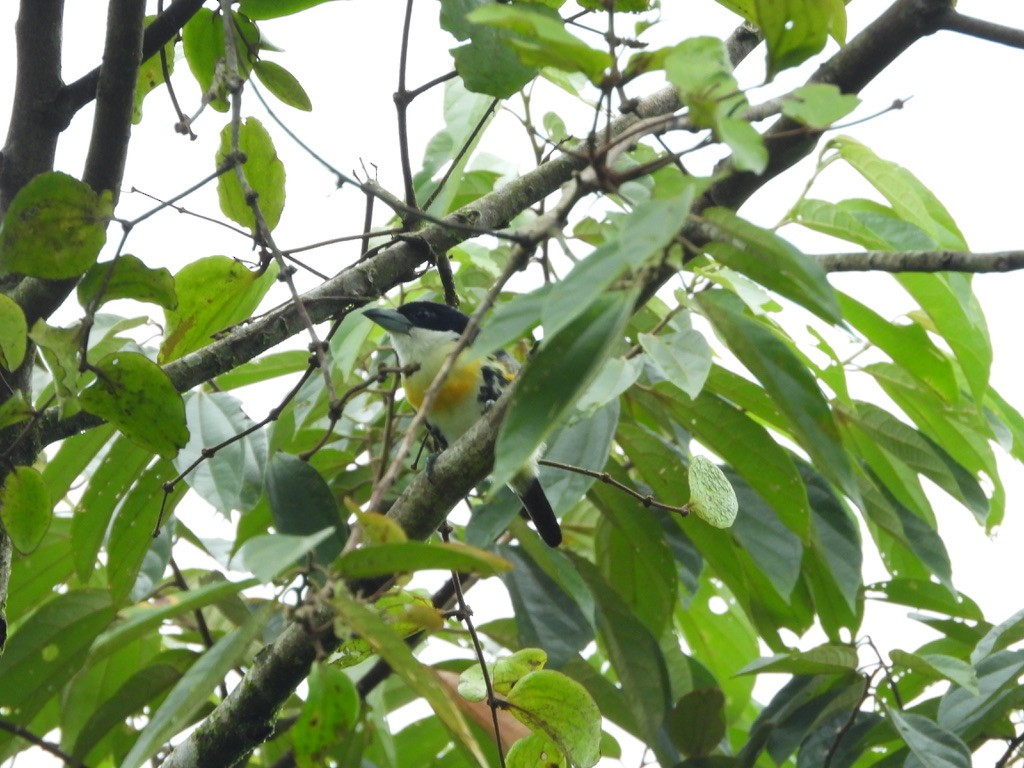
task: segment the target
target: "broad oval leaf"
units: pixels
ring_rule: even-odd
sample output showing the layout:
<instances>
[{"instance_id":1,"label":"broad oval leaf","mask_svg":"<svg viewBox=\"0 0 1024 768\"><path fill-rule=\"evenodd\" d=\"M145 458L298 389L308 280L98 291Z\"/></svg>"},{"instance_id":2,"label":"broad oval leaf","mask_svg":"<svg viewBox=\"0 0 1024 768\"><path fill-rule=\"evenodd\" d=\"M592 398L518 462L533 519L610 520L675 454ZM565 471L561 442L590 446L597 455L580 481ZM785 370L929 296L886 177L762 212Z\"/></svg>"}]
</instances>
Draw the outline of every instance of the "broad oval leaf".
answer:
<instances>
[{"instance_id":1,"label":"broad oval leaf","mask_svg":"<svg viewBox=\"0 0 1024 768\"><path fill-rule=\"evenodd\" d=\"M468 21L497 28L507 32L503 42L515 51L521 63L529 67L552 67L568 72L580 72L585 75L595 84L599 83L612 59L606 51L593 48L566 31L564 22L555 12L540 12L545 9L543 5L515 6L488 4L474 10L466 17Z\"/></svg>"},{"instance_id":2,"label":"broad oval leaf","mask_svg":"<svg viewBox=\"0 0 1024 768\"><path fill-rule=\"evenodd\" d=\"M114 299L132 299L156 304L172 311L177 305L174 279L167 268L150 269L136 255L124 254L111 262L98 262L89 269L77 286L78 302L86 308L95 302L95 308Z\"/></svg>"},{"instance_id":3,"label":"broad oval leaf","mask_svg":"<svg viewBox=\"0 0 1024 768\"><path fill-rule=\"evenodd\" d=\"M161 347L158 359L163 364L179 358L212 342L214 335L249 317L273 283L277 273L276 262L261 273L251 271L239 262L226 256L209 256L188 264L175 277L175 288L178 298L178 308L165 311L166 324L165 339Z\"/></svg>"},{"instance_id":4,"label":"broad oval leaf","mask_svg":"<svg viewBox=\"0 0 1024 768\"><path fill-rule=\"evenodd\" d=\"M245 161L240 168L250 188L257 196L255 201L268 229L274 231L279 221L285 205L285 167L278 157L270 135L259 120L250 117L245 119L239 127L238 150L245 155ZM237 167L219 175L217 183L218 196L223 213L237 223L257 234L255 215L239 180ZM216 161L219 167L232 151L232 126L228 125L221 131L221 144L216 156Z\"/></svg>"},{"instance_id":5,"label":"broad oval leaf","mask_svg":"<svg viewBox=\"0 0 1024 768\"><path fill-rule=\"evenodd\" d=\"M28 330L25 316L20 306L8 296L0 294L0 365L9 372L17 369L23 362L27 348L27 338Z\"/></svg>"},{"instance_id":6,"label":"broad oval leaf","mask_svg":"<svg viewBox=\"0 0 1024 768\"><path fill-rule=\"evenodd\" d=\"M263 60L254 63L254 71L262 84L276 97L284 103L302 111L311 111L312 103L307 93L295 76L282 66L274 62Z\"/></svg>"},{"instance_id":7,"label":"broad oval leaf","mask_svg":"<svg viewBox=\"0 0 1024 768\"><path fill-rule=\"evenodd\" d=\"M697 397L703 387L712 366L712 356L711 349L703 335L697 331L691 329L683 331L658 335L640 333L639 338L641 345L663 375L691 398Z\"/></svg>"},{"instance_id":8,"label":"broad oval leaf","mask_svg":"<svg viewBox=\"0 0 1024 768\"><path fill-rule=\"evenodd\" d=\"M601 713L585 687L563 674L552 670L537 670L526 675L514 685L507 697L511 713L519 720L536 731L541 731L567 755L570 764L586 768L596 765L600 758Z\"/></svg>"},{"instance_id":9,"label":"broad oval leaf","mask_svg":"<svg viewBox=\"0 0 1024 768\"><path fill-rule=\"evenodd\" d=\"M106 229L113 212L112 197L108 192L98 195L86 184L64 173L50 172L35 177L18 192L0 224L0 270L47 279L65 279L79 276L92 266L106 241Z\"/></svg>"},{"instance_id":10,"label":"broad oval leaf","mask_svg":"<svg viewBox=\"0 0 1024 768\"><path fill-rule=\"evenodd\" d=\"M191 439L175 459L175 466L181 473L202 459L185 478L188 484L203 498L226 516L233 511L246 512L256 505L263 490L268 451L266 433L262 430L253 431L254 423L244 412L240 401L228 393L198 390L187 397L185 402L186 416Z\"/></svg>"},{"instance_id":11,"label":"broad oval leaf","mask_svg":"<svg viewBox=\"0 0 1024 768\"><path fill-rule=\"evenodd\" d=\"M154 363L143 355L130 352L117 352L103 358L94 366L97 376L96 381L80 394L80 401L83 409L116 425L121 432L134 442L166 458L172 458L187 444L189 437L182 398L164 372Z\"/></svg>"},{"instance_id":12,"label":"broad oval leaf","mask_svg":"<svg viewBox=\"0 0 1024 768\"><path fill-rule=\"evenodd\" d=\"M322 765L328 749L339 743L355 723L361 707L359 694L350 678L342 669L319 660L313 667L308 678L308 694L299 716L290 732L298 765Z\"/></svg>"},{"instance_id":13,"label":"broad oval leaf","mask_svg":"<svg viewBox=\"0 0 1024 768\"><path fill-rule=\"evenodd\" d=\"M332 529L333 534L314 549L318 564L326 565L332 562L340 552L348 534L347 526L340 516L337 503L333 494L322 476L308 463L288 454L276 453L268 462L265 478L267 495L275 526L278 532L291 535L304 536L316 534L325 529Z\"/></svg>"},{"instance_id":14,"label":"broad oval leaf","mask_svg":"<svg viewBox=\"0 0 1024 768\"><path fill-rule=\"evenodd\" d=\"M34 551L44 537L52 519L52 504L46 483L39 471L29 466L17 466L7 477L0 492L0 520L15 549L24 554Z\"/></svg>"}]
</instances>

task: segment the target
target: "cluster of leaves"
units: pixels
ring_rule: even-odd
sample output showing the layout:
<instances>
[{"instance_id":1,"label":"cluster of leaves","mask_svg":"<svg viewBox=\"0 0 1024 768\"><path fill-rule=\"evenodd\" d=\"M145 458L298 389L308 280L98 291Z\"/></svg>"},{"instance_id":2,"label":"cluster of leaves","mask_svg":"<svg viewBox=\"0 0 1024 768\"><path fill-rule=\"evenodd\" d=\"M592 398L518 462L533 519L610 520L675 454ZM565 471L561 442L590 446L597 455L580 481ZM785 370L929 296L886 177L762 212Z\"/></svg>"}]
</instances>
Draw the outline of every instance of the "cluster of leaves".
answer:
<instances>
[{"instance_id":1,"label":"cluster of leaves","mask_svg":"<svg viewBox=\"0 0 1024 768\"><path fill-rule=\"evenodd\" d=\"M918 307L897 323L830 285L820 264L774 232L700 201L716 179L690 176L641 136L592 156L607 181L607 212L572 220L568 240L588 253L574 262L547 254L549 272L565 274L526 294L503 293L468 355L505 347L541 328L543 339L522 371L499 434L489 491L476 498L460 544L415 542L385 516L363 512L409 412L389 389L375 387L384 339L378 327L342 307L326 343L327 377L312 374L308 352L282 349L216 364L237 326L251 319L279 273L269 258L255 271L226 256L204 256L172 275L119 248L109 261L98 261L114 211L109 197L62 173L41 174L18 193L0 228L0 270L29 278L76 281L82 321L56 328L0 295L0 362L12 372L38 353L37 387L4 402L0 423L13 438L40 423L86 425L34 464L15 467L0 490L2 528L16 549L5 612L12 629L0 662L0 720L36 734L60 733L59 752L90 765L141 766L187 727L207 719L231 670L259 668L258 647L298 631L322 652L301 695L295 679L278 701L282 726L249 760L268 766L289 753L299 765L590 766L622 752L601 718L645 745L663 767L970 765L971 751L991 739L1013 739L1022 698L1024 611L996 625L958 590L926 487L935 486L989 528L1001 522L1006 506L994 445L1024 461L1024 419L988 384L991 348L983 314L965 274L905 274L895 280ZM771 158L721 39L698 37L618 63L603 40L590 44L566 23L564 2L441 1L441 26L456 38L443 128L430 143L413 188L437 217L488 202L499 185L499 169L440 175L464 166L494 97L508 98L542 75L581 99L597 87L602 99L642 74L661 73L686 110L674 129L707 134L731 152L730 172L764 172ZM817 171L842 163L876 189L878 200L820 200L805 191L784 222L877 251L968 250L951 214L910 172L846 136L825 144ZM314 7L318 0L243 0L228 20L203 8L183 27L181 50L208 104L225 112L233 95L223 58L234 51L238 77L256 76L282 102L308 110L309 97L287 69L264 60L260 21ZM258 235L277 226L284 211L285 172L266 126L252 117L223 131L217 190L224 216ZM842 2L723 2L763 34L769 79L846 37ZM515 614L477 628L490 644L487 672L466 660L469 640L440 604L400 581L377 593L385 576L438 569L501 579ZM546 442L548 458L589 472L544 467L541 480L566 532L565 548L548 550L530 533L503 484ZM940 639L864 661L858 639L870 600L909 607ZM466 242L450 250L460 295L471 305L488 300L513 247ZM855 109L856 97L814 82L783 98L780 111L814 133ZM231 542L212 540L173 515L189 489L235 525ZM161 343L152 349L127 333L146 320L97 313L114 298L163 308ZM481 700L532 731L500 758L475 707ZM259 423L243 411L244 388L269 384L290 393ZM175 564L183 543L198 547L223 569L253 575L240 580ZM864 529L891 576L881 583L863 583ZM421 697L434 714L396 732L386 716ZM259 584L300 588L297 610L243 591ZM427 668L407 643L427 632L451 659ZM408 296L436 297L446 288L435 271L404 283ZM790 676L766 705L752 695L757 674ZM209 380L182 397L177 370L209 364ZM867 380L889 396L889 409L853 395ZM0 734L0 760L26 748L10 727ZM139 103L164 76L147 63L140 73ZM543 119L553 145L567 138L560 116ZM786 639L820 631L824 644L794 649ZM396 673L382 685L366 684L380 659ZM618 2L614 14L648 12L653 2ZM685 287L669 293L662 276L682 273ZM407 471L388 495L393 502L413 480ZM800 343L794 328L815 338L813 351ZM844 358L851 337L867 351Z\"/></svg>"}]
</instances>

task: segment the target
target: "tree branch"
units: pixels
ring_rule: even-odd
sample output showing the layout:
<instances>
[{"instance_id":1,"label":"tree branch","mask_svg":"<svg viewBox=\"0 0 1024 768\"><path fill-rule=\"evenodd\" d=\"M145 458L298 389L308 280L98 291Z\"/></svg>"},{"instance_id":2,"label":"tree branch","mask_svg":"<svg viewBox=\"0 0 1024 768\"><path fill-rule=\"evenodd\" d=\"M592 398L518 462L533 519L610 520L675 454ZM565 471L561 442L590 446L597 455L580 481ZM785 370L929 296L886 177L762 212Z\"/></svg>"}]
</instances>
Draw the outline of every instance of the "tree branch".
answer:
<instances>
[{"instance_id":1,"label":"tree branch","mask_svg":"<svg viewBox=\"0 0 1024 768\"><path fill-rule=\"evenodd\" d=\"M0 165L0 216L6 211L17 192L34 176L52 170L58 137L65 126L52 108L62 85L60 77L63 15L64 0L22 0L16 27L17 60L14 95L8 132Z\"/></svg>"},{"instance_id":2,"label":"tree branch","mask_svg":"<svg viewBox=\"0 0 1024 768\"><path fill-rule=\"evenodd\" d=\"M1024 269L1024 251L1007 251L987 253L977 253L954 251L910 251L902 252L868 251L817 255L813 256L827 272L877 271L882 272L949 272L982 273L1005 272Z\"/></svg>"},{"instance_id":3,"label":"tree branch","mask_svg":"<svg viewBox=\"0 0 1024 768\"><path fill-rule=\"evenodd\" d=\"M1012 27L1006 26L964 15L951 9L943 18L941 25L942 29L957 32L984 40L1001 44L1020 49L1024 49L1024 30Z\"/></svg>"},{"instance_id":4,"label":"tree branch","mask_svg":"<svg viewBox=\"0 0 1024 768\"><path fill-rule=\"evenodd\" d=\"M146 28L143 39L142 60L146 61L177 35L185 24L202 7L204 0L176 0ZM59 94L57 111L66 126L80 109L95 98L100 78L101 67L97 67L82 77L64 87Z\"/></svg>"},{"instance_id":5,"label":"tree branch","mask_svg":"<svg viewBox=\"0 0 1024 768\"><path fill-rule=\"evenodd\" d=\"M96 93L97 104L91 139L82 180L98 193L110 191L116 201L121 183L130 135L131 121L138 70L141 59L145 0L112 0L108 10L107 33ZM29 328L39 319L49 317L64 301L77 283L79 278L47 281L25 276L11 292L11 297L22 307Z\"/></svg>"}]
</instances>

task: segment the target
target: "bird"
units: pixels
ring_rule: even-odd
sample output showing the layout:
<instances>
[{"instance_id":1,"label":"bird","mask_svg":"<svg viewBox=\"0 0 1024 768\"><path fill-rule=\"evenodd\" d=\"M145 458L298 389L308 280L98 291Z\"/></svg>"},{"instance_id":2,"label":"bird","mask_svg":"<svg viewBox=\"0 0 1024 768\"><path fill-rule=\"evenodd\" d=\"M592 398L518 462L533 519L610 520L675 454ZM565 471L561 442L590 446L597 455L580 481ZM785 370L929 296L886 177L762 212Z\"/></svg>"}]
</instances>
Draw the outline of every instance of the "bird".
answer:
<instances>
[{"instance_id":1,"label":"bird","mask_svg":"<svg viewBox=\"0 0 1024 768\"><path fill-rule=\"evenodd\" d=\"M419 366L414 372L402 374L405 397L419 411L426 391L469 323L469 316L445 304L429 301L412 301L393 309L375 307L363 311L365 316L388 331L392 346L402 367ZM464 352L460 354L427 414L428 429L438 441L442 450L461 436L483 415L515 377L519 365L508 353L500 350L483 358L471 359ZM552 548L562 543L562 531L549 501L537 477L535 457L509 483L540 536Z\"/></svg>"}]
</instances>

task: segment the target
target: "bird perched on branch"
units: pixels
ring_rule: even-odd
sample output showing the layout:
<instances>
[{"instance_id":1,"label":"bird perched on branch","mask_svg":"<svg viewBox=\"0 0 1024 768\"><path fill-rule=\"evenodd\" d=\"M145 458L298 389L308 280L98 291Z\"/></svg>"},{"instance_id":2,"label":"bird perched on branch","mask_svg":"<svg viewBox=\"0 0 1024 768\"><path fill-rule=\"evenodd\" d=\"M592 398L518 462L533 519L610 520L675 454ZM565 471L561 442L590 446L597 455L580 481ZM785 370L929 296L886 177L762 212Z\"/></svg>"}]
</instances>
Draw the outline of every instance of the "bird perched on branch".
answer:
<instances>
[{"instance_id":1,"label":"bird perched on branch","mask_svg":"<svg viewBox=\"0 0 1024 768\"><path fill-rule=\"evenodd\" d=\"M410 403L419 411L426 391L467 326L470 317L453 308L436 302L417 301L404 304L396 309L374 308L363 311L366 316L389 332L392 344L402 366L420 366L414 372L403 375L403 388ZM514 359L502 350L486 357L473 360L461 353L427 414L428 425L442 449L465 433L489 408L513 379L518 368ZM509 485L518 497L541 537L549 546L556 547L562 542L561 529L537 476L535 461L519 472Z\"/></svg>"}]
</instances>

